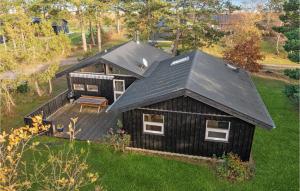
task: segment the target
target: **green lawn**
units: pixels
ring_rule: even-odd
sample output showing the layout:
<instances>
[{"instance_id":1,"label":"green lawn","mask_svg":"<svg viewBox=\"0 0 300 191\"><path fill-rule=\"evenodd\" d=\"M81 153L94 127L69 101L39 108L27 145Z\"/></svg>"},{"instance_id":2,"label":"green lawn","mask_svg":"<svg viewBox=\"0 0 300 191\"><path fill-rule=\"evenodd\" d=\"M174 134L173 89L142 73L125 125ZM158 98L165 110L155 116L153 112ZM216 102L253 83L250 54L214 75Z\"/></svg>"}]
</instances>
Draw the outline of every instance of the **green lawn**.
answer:
<instances>
[{"instance_id":1,"label":"green lawn","mask_svg":"<svg viewBox=\"0 0 300 191\"><path fill-rule=\"evenodd\" d=\"M285 50L284 50L282 46L280 46L279 51L280 51L279 55L276 55L276 46L275 42L265 40L261 42L261 51L265 58L264 60L259 63L264 64L298 64L287 59L287 54ZM217 44L213 44L215 45L209 47L205 47L199 48L203 51L207 53L218 57L222 57L225 50L224 47L221 46ZM171 44L170 42L162 42L164 43L160 43L159 46L164 49L170 48Z\"/></svg>"},{"instance_id":2,"label":"green lawn","mask_svg":"<svg viewBox=\"0 0 300 191\"><path fill-rule=\"evenodd\" d=\"M12 128L19 127L23 125L24 125L23 118L26 115L44 103L48 100L62 92L67 89L66 80L66 78L62 77L63 78L53 80L53 87L54 87L52 96L47 93L48 88L47 84L42 84L41 88L43 89L44 93L43 97L38 97L33 91L23 94L18 93L14 93L13 95L16 105L14 109L14 113L9 115L5 114L1 115L0 125L2 130L6 130L7 131Z\"/></svg>"},{"instance_id":3,"label":"green lawn","mask_svg":"<svg viewBox=\"0 0 300 191\"><path fill-rule=\"evenodd\" d=\"M299 113L297 109L285 96L282 91L285 82L254 77L254 81L277 127L276 129L269 131L258 128L256 129L252 152L256 165L256 175L252 180L241 183L229 183L216 177L211 167L205 164L196 165L155 156L145 156L140 154L132 153L123 154L113 152L103 145L94 143L89 146L84 142L76 142L77 146L86 148L90 146L90 153L88 161L91 167L92 171L97 171L101 176L101 184L105 186L108 190L116 191L125 190L131 191L132 190L146 191L157 190L226 190L240 190L244 191L261 190L298 190L299 172L299 136L299 121L298 117ZM64 142L64 140L44 137L39 138L44 141ZM58 149L62 146L53 146L54 149ZM91 190L90 186L83 190Z\"/></svg>"}]
</instances>

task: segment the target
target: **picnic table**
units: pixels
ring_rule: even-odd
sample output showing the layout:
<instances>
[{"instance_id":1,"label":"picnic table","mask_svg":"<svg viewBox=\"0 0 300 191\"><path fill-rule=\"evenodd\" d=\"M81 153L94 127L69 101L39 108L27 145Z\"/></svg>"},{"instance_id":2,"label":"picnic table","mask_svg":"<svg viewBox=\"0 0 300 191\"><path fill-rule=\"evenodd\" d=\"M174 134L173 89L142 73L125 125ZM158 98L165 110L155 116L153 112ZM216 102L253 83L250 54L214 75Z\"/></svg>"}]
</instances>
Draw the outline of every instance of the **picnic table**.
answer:
<instances>
[{"instance_id":1,"label":"picnic table","mask_svg":"<svg viewBox=\"0 0 300 191\"><path fill-rule=\"evenodd\" d=\"M88 96L82 96L76 100L76 104L77 103L81 105L80 109L80 113L82 111L82 107L84 106L97 107L98 109L98 114L99 112L102 107L106 107L108 104L108 100L104 97Z\"/></svg>"}]
</instances>

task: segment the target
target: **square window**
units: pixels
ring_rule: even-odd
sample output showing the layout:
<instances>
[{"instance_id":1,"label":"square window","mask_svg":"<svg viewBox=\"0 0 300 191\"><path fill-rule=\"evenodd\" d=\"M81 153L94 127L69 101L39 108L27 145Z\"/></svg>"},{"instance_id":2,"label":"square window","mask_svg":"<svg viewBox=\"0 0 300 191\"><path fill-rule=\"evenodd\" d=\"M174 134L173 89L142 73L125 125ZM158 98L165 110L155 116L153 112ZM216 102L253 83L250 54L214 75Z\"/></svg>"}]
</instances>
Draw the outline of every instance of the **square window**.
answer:
<instances>
[{"instance_id":1,"label":"square window","mask_svg":"<svg viewBox=\"0 0 300 191\"><path fill-rule=\"evenodd\" d=\"M151 114L143 114L143 129L144 133L148 133L162 135L164 134L164 117L163 115Z\"/></svg>"},{"instance_id":2,"label":"square window","mask_svg":"<svg viewBox=\"0 0 300 191\"><path fill-rule=\"evenodd\" d=\"M73 84L73 89L76 90L81 91L85 91L85 88L83 84Z\"/></svg>"},{"instance_id":3,"label":"square window","mask_svg":"<svg viewBox=\"0 0 300 191\"><path fill-rule=\"evenodd\" d=\"M226 142L227 142L229 137L230 126L230 122L226 121L206 120L206 125L205 140L221 141Z\"/></svg>"},{"instance_id":4,"label":"square window","mask_svg":"<svg viewBox=\"0 0 300 191\"><path fill-rule=\"evenodd\" d=\"M88 83L87 87L87 91L94 92L98 92L98 86L96 85L89 85Z\"/></svg>"}]
</instances>

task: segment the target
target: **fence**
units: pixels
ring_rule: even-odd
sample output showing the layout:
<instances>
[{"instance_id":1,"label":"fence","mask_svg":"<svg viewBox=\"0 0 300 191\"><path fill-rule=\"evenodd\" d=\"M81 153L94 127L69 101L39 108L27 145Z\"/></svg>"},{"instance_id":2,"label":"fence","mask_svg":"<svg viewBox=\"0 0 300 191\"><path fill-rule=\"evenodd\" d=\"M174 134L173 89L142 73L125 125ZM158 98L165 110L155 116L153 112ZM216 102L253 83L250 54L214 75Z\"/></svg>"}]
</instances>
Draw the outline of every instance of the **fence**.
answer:
<instances>
[{"instance_id":1,"label":"fence","mask_svg":"<svg viewBox=\"0 0 300 191\"><path fill-rule=\"evenodd\" d=\"M24 117L24 123L27 125L31 126L32 124L32 120L31 118L37 115L42 115L43 119L43 123L46 125L50 125L50 129L48 133L52 134L53 132L52 125L52 121L46 119L60 108L65 105L68 101L67 96L69 92L69 90L65 90L65 91L61 93L41 106L36 109Z\"/></svg>"}]
</instances>

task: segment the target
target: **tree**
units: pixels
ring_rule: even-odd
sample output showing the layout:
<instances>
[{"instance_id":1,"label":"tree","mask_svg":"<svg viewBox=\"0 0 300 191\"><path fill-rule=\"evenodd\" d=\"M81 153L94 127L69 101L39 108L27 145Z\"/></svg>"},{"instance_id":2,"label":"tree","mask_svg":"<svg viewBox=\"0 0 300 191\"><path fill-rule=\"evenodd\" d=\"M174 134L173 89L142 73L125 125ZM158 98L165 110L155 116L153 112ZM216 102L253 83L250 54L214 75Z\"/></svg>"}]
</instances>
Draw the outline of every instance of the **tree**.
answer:
<instances>
[{"instance_id":1,"label":"tree","mask_svg":"<svg viewBox=\"0 0 300 191\"><path fill-rule=\"evenodd\" d=\"M258 72L261 67L261 65L257 62L264 59L264 57L260 52L260 43L259 39L255 36L253 36L248 40L242 41L236 45L231 49L228 50L224 52L224 59L228 61L231 64L247 70L253 72Z\"/></svg>"},{"instance_id":2,"label":"tree","mask_svg":"<svg viewBox=\"0 0 300 191\"><path fill-rule=\"evenodd\" d=\"M59 68L59 65L56 63L52 63L54 64L50 64L46 70L45 72L44 70L44 72L39 75L41 75L40 77L42 81L48 82L49 88L49 94L52 94L53 90L52 85L52 80Z\"/></svg>"},{"instance_id":3,"label":"tree","mask_svg":"<svg viewBox=\"0 0 300 191\"><path fill-rule=\"evenodd\" d=\"M83 49L86 53L87 49L87 46L85 30L85 12L87 8L87 4L89 3L89 0L82 0L84 1L78 0L71 0L70 2L76 9L76 15L79 22L81 32L82 46Z\"/></svg>"},{"instance_id":4,"label":"tree","mask_svg":"<svg viewBox=\"0 0 300 191\"><path fill-rule=\"evenodd\" d=\"M300 61L300 38L299 36L300 32L299 28L300 22L299 13L300 15L300 7L299 9L300 4L298 0L289 0L285 2L283 6L284 14L280 16L280 20L284 23L283 26L279 27L274 27L274 30L283 34L284 34L287 39L286 44L285 42L284 48L288 53L288 57L291 61L299 63Z\"/></svg>"},{"instance_id":5,"label":"tree","mask_svg":"<svg viewBox=\"0 0 300 191\"><path fill-rule=\"evenodd\" d=\"M216 24L212 17L212 16L217 13L221 8L219 1L210 0L196 1L178 1L172 5L172 10L170 14L166 20L167 25L171 30L171 39L173 42L172 54L176 56L179 45L181 44L183 50L195 49L204 46L208 46L215 42L219 40L222 35L222 33L212 26Z\"/></svg>"},{"instance_id":6,"label":"tree","mask_svg":"<svg viewBox=\"0 0 300 191\"><path fill-rule=\"evenodd\" d=\"M7 112L11 112L14 105L13 95L11 95L14 91L19 80L21 75L26 75L23 70L36 67L38 65L48 62L54 58L59 58L60 56L68 54L70 47L70 41L66 35L62 34L56 35L53 31L50 21L44 21L39 24L32 24L31 17L28 13L26 6L16 1L1 1L3 7L1 10L0 18L2 22L1 26L3 35L9 39L6 44L6 47L0 46L0 71L3 72L14 70L15 75L15 79L7 79L2 81L1 94L1 98L5 101L2 108ZM30 79L34 79L32 83L39 95L43 95L39 87L39 77ZM16 11L11 13L8 12L13 9Z\"/></svg>"},{"instance_id":7,"label":"tree","mask_svg":"<svg viewBox=\"0 0 300 191\"><path fill-rule=\"evenodd\" d=\"M141 34L141 39L151 40L151 35L158 30L158 22L165 17L170 7L169 6L170 4L166 2L159 0L144 0L146 1L141 1L139 2L135 1L131 1L125 4L124 3L125 11L125 23L127 27L127 31L129 32L129 37L134 37L137 33Z\"/></svg>"},{"instance_id":8,"label":"tree","mask_svg":"<svg viewBox=\"0 0 300 191\"><path fill-rule=\"evenodd\" d=\"M227 48L232 48L239 43L244 41L246 40L250 40L254 35L257 39L261 39L262 35L262 31L258 28L257 23L262 20L262 15L259 13L240 13L236 15L237 19L233 20L232 24L227 28L228 34L223 37L222 42Z\"/></svg>"},{"instance_id":9,"label":"tree","mask_svg":"<svg viewBox=\"0 0 300 191\"><path fill-rule=\"evenodd\" d=\"M49 130L50 126L44 124L42 116L34 116L32 119L32 125L13 129L11 132L7 133L4 131L0 133L0 185L0 190L10 191L15 190L31 190L33 185L35 190L44 190L69 191L78 190L87 185L94 183L98 178L98 174L90 172L90 168L86 161L89 153L82 148L78 152L73 141L71 141L58 151L56 151L45 144L34 141L36 137ZM30 161L26 160L25 153L32 155ZM39 158L42 160L37 160Z\"/></svg>"},{"instance_id":10,"label":"tree","mask_svg":"<svg viewBox=\"0 0 300 191\"><path fill-rule=\"evenodd\" d=\"M223 7L225 12L227 13L225 14L230 14L235 11L237 10L241 10L241 7L233 4L230 0L226 0L224 3Z\"/></svg>"},{"instance_id":11,"label":"tree","mask_svg":"<svg viewBox=\"0 0 300 191\"><path fill-rule=\"evenodd\" d=\"M13 108L14 106L15 108L16 104L11 94L11 90L14 89L16 89L16 84L15 80L3 79L4 80L0 80L0 100L2 100L1 103L1 108L4 108L7 113L11 113ZM5 104L3 107L2 103Z\"/></svg>"}]
</instances>

